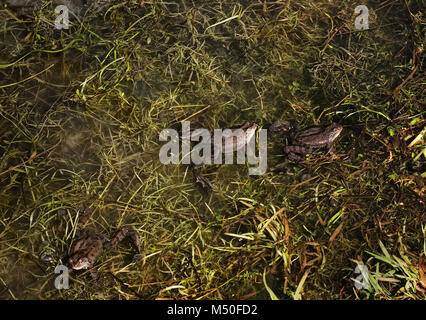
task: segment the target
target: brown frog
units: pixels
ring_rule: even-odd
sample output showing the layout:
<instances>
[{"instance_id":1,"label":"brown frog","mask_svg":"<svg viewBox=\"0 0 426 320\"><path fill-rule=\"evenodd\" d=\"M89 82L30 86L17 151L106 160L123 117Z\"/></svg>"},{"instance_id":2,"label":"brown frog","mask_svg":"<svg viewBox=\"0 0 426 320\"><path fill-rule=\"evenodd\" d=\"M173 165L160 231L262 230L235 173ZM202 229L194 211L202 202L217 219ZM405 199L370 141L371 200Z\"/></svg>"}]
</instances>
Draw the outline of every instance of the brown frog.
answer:
<instances>
[{"instance_id":1,"label":"brown frog","mask_svg":"<svg viewBox=\"0 0 426 320\"><path fill-rule=\"evenodd\" d=\"M303 159L306 154L312 153L314 149L325 147L327 148L327 153L331 151L332 152L333 147L332 145L334 140L338 137L341 132L343 128L340 124L334 123L329 124L331 125L323 126L316 126L312 127L302 130L298 130L290 136L290 145L284 147L284 151L289 157L291 159L298 161Z\"/></svg>"},{"instance_id":2,"label":"brown frog","mask_svg":"<svg viewBox=\"0 0 426 320\"><path fill-rule=\"evenodd\" d=\"M80 215L77 233L77 239L71 247L68 263L69 267L74 270L87 269L91 269L99 256L100 256L105 249L111 249L115 247L126 237L130 237L137 248L140 252L140 244L139 239L136 233L132 228L127 226L118 230L111 240L104 235L93 230L83 228L83 227L89 218L92 212L92 209L82 209Z\"/></svg>"},{"instance_id":3,"label":"brown frog","mask_svg":"<svg viewBox=\"0 0 426 320\"><path fill-rule=\"evenodd\" d=\"M224 130L222 134L222 142L216 143L213 138L211 144L213 149L212 156L212 164L216 160L221 161L219 155L220 153L226 154L228 151L233 152L237 151L245 147L255 135L257 129L257 125L247 120L241 127L230 129L229 133ZM193 166L193 172L197 181L201 184L203 188L208 189L214 189L213 184L205 177L199 172L203 164ZM187 139L194 138L198 136L202 133L202 130L197 129L190 132L188 136L181 136Z\"/></svg>"}]
</instances>

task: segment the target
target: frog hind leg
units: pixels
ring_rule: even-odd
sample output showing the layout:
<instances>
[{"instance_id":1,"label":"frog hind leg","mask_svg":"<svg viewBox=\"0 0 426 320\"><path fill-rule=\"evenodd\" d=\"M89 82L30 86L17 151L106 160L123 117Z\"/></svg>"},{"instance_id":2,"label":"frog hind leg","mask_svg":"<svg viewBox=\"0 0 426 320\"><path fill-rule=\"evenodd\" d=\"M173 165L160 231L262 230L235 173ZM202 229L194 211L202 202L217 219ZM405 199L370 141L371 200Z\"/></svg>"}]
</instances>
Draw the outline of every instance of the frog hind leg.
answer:
<instances>
[{"instance_id":1,"label":"frog hind leg","mask_svg":"<svg viewBox=\"0 0 426 320\"><path fill-rule=\"evenodd\" d=\"M133 243L137 248L139 252L141 247L139 238L137 234L133 228L129 226L126 226L119 230L110 240L105 243L104 248L108 249L115 248L124 238L129 237L130 237Z\"/></svg>"},{"instance_id":2,"label":"frog hind leg","mask_svg":"<svg viewBox=\"0 0 426 320\"><path fill-rule=\"evenodd\" d=\"M96 269L94 268L92 268L88 270L92 279L93 280L95 281L99 280L99 275Z\"/></svg>"},{"instance_id":3,"label":"frog hind leg","mask_svg":"<svg viewBox=\"0 0 426 320\"><path fill-rule=\"evenodd\" d=\"M200 170L201 166L195 166L193 169L193 173L196 179L196 182L200 183L203 188L207 190L214 190L215 188L211 181L209 180L200 173Z\"/></svg>"},{"instance_id":4,"label":"frog hind leg","mask_svg":"<svg viewBox=\"0 0 426 320\"><path fill-rule=\"evenodd\" d=\"M291 146L285 146L284 151L288 156L291 160L299 161L303 160L305 155L311 153L312 153L312 148L309 146L293 145L289 145Z\"/></svg>"},{"instance_id":5,"label":"frog hind leg","mask_svg":"<svg viewBox=\"0 0 426 320\"><path fill-rule=\"evenodd\" d=\"M275 133L282 132L286 132L292 129L293 128L289 125L281 123L279 120L277 120L270 126L268 130L271 132Z\"/></svg>"},{"instance_id":6,"label":"frog hind leg","mask_svg":"<svg viewBox=\"0 0 426 320\"><path fill-rule=\"evenodd\" d=\"M246 122L239 128L243 130L244 130L252 126L252 122L248 121L244 121Z\"/></svg>"},{"instance_id":7,"label":"frog hind leg","mask_svg":"<svg viewBox=\"0 0 426 320\"><path fill-rule=\"evenodd\" d=\"M85 228L77 228L75 235L75 238L80 239L78 238L82 238L88 235L89 233L90 235L90 230Z\"/></svg>"},{"instance_id":8,"label":"frog hind leg","mask_svg":"<svg viewBox=\"0 0 426 320\"><path fill-rule=\"evenodd\" d=\"M213 190L214 188L214 186L211 181L204 176L199 173L197 173L196 176L196 182L200 183L203 188L209 190Z\"/></svg>"},{"instance_id":9,"label":"frog hind leg","mask_svg":"<svg viewBox=\"0 0 426 320\"><path fill-rule=\"evenodd\" d=\"M93 209L84 207L77 209L78 215L79 213L78 221L77 225L79 229L83 229L86 224L92 215L93 211Z\"/></svg>"},{"instance_id":10,"label":"frog hind leg","mask_svg":"<svg viewBox=\"0 0 426 320\"><path fill-rule=\"evenodd\" d=\"M289 152L288 154L288 158L291 160L299 162L300 161L304 160L304 157L298 154L293 152Z\"/></svg>"}]
</instances>

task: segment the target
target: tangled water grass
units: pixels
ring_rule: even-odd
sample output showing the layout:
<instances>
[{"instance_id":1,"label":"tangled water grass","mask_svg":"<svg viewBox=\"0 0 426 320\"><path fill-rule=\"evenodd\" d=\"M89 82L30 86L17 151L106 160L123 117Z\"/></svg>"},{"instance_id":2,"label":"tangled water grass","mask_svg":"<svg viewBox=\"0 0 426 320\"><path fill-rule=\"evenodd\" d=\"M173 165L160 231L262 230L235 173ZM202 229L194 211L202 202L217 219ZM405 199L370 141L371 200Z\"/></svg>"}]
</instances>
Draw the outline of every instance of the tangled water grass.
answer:
<instances>
[{"instance_id":1,"label":"tangled water grass","mask_svg":"<svg viewBox=\"0 0 426 320\"><path fill-rule=\"evenodd\" d=\"M362 1L369 8L369 30L356 30L354 26L356 1L301 0L273 1L248 0L154 1L103 1L72 16L69 29L54 29L56 1L43 1L27 10L2 3L0 14L0 298L9 299L424 299L426 290L425 151L424 1L418 0ZM335 145L335 155L318 153L298 165L282 154L287 135L268 134L268 172L261 176L249 176L245 165L211 166L202 170L218 190L205 193L196 182L188 165L163 165L158 158L160 147L159 134L165 127L178 129L182 120L190 120L195 127L214 128L236 127L248 119L265 128L277 120L300 127L337 122L345 127ZM109 235L124 225L134 226L144 246L139 256L125 241L117 249L104 252L95 265L101 279L94 281L87 272L72 272L69 290L56 290L54 265L64 263L76 229L73 208L94 208L89 227ZM368 267L368 286L358 289L354 284L356 266Z\"/></svg>"}]
</instances>

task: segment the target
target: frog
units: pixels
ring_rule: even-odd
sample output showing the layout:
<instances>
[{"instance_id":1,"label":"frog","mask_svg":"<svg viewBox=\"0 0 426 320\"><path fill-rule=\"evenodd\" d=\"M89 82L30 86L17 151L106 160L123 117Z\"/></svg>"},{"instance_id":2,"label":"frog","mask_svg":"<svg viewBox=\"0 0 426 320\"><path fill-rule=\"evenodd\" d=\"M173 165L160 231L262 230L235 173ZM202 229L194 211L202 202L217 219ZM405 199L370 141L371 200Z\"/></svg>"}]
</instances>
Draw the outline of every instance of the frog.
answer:
<instances>
[{"instance_id":1,"label":"frog","mask_svg":"<svg viewBox=\"0 0 426 320\"><path fill-rule=\"evenodd\" d=\"M224 154L237 151L245 147L255 135L257 129L257 125L249 121L245 121L244 124L236 128L231 128L230 131L224 131L227 129L223 129L222 137L222 141L218 143L212 139L212 146L213 150L212 159L212 163L216 163L215 159L216 160L220 159L220 155L223 153ZM204 164L200 164L193 167L193 172L197 183L200 183L204 190L214 190L215 188L213 184L205 177L200 173L200 171ZM188 136L182 136L182 138L194 138L202 134L203 129L197 129L190 132ZM231 137L233 139L226 139ZM241 132L237 132L238 129Z\"/></svg>"},{"instance_id":2,"label":"frog","mask_svg":"<svg viewBox=\"0 0 426 320\"><path fill-rule=\"evenodd\" d=\"M110 239L103 234L94 230L83 228L92 213L92 209L85 208L79 210L79 219L76 232L77 237L70 250L68 261L68 266L70 270L82 270L86 269L90 270L93 278L97 278L96 272L93 269L95 263L98 258L103 252L105 250L115 248L124 238L129 237L137 248L138 252L140 252L140 242L138 236L133 228L126 226L118 230L112 238Z\"/></svg>"},{"instance_id":3,"label":"frog","mask_svg":"<svg viewBox=\"0 0 426 320\"><path fill-rule=\"evenodd\" d=\"M292 129L292 126L288 124L284 123L283 123L279 120L277 120L269 126L268 131L272 132L273 133L284 132L288 131Z\"/></svg>"},{"instance_id":4,"label":"frog","mask_svg":"<svg viewBox=\"0 0 426 320\"><path fill-rule=\"evenodd\" d=\"M300 130L296 129L290 136L290 144L284 147L284 151L290 159L297 161L303 160L305 155L312 153L314 149L326 147L327 153L334 152L333 143L340 134L343 128L341 124L334 123L324 126L315 126Z\"/></svg>"}]
</instances>

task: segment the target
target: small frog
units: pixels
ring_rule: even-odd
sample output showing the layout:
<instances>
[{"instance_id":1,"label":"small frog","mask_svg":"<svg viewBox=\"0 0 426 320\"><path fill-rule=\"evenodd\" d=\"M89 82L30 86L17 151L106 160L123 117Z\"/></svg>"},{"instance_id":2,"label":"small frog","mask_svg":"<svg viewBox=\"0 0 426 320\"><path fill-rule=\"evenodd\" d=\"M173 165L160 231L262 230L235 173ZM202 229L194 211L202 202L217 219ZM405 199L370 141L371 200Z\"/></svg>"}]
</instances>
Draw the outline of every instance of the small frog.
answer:
<instances>
[{"instance_id":1,"label":"small frog","mask_svg":"<svg viewBox=\"0 0 426 320\"><path fill-rule=\"evenodd\" d=\"M139 239L136 233L132 228L127 226L117 231L117 232L110 241L105 235L104 235L93 230L82 228L87 221L92 213L92 209L82 209L78 225L78 234L77 239L71 248L68 263L69 267L74 270L91 269L99 256L100 256L105 249L111 249L117 246L124 238L129 236L140 252L140 244ZM91 275L95 277L94 273Z\"/></svg>"},{"instance_id":2,"label":"small frog","mask_svg":"<svg viewBox=\"0 0 426 320\"><path fill-rule=\"evenodd\" d=\"M290 125L283 123L279 120L277 120L271 125L270 125L268 130L273 133L281 132L285 132L290 130L292 128Z\"/></svg>"},{"instance_id":3,"label":"small frog","mask_svg":"<svg viewBox=\"0 0 426 320\"><path fill-rule=\"evenodd\" d=\"M327 147L327 152L333 152L333 141L338 137L341 132L343 128L340 124L332 123L327 126L316 126L312 127L302 130L298 130L290 135L290 145L284 147L284 151L289 157L291 159L298 161L303 159L306 154L312 153L313 149Z\"/></svg>"},{"instance_id":4,"label":"small frog","mask_svg":"<svg viewBox=\"0 0 426 320\"><path fill-rule=\"evenodd\" d=\"M222 137L222 141L217 142L212 139L211 143L213 150L213 154L211 160L212 163L216 163L221 162L221 154L224 154L237 151L245 147L249 143L256 133L257 125L247 120L241 127L227 130L223 128ZM214 189L213 184L199 172L203 164L199 164L194 166L193 171L197 181L201 184L203 188L208 189ZM192 131L186 136L182 135L182 139L193 139L201 135L206 130L202 129L197 129Z\"/></svg>"}]
</instances>

